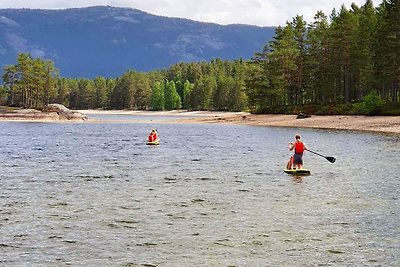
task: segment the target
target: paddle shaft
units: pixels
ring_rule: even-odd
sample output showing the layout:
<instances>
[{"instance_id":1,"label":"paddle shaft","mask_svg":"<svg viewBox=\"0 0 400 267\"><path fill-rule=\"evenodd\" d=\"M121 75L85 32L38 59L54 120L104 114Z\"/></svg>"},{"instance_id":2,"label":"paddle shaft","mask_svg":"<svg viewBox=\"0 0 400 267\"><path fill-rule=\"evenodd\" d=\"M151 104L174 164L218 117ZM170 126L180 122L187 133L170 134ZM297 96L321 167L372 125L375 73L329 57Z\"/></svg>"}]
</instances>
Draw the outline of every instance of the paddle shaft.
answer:
<instances>
[{"instance_id":1,"label":"paddle shaft","mask_svg":"<svg viewBox=\"0 0 400 267\"><path fill-rule=\"evenodd\" d=\"M315 154L325 158L326 159L330 162L333 163L336 161L336 158L332 157L328 157L313 151L312 151L308 149L306 150L308 151Z\"/></svg>"},{"instance_id":2,"label":"paddle shaft","mask_svg":"<svg viewBox=\"0 0 400 267\"><path fill-rule=\"evenodd\" d=\"M326 158L324 155L318 153L307 149L307 151L311 152L312 153L320 156Z\"/></svg>"}]
</instances>

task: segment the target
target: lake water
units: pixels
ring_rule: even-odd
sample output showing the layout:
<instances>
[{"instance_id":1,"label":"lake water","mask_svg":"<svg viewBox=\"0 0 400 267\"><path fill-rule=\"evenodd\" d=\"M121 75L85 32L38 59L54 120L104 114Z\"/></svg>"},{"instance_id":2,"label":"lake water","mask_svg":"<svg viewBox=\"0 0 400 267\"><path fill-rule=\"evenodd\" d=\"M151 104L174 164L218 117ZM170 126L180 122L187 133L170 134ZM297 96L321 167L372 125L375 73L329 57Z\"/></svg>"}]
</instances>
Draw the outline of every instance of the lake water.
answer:
<instances>
[{"instance_id":1,"label":"lake water","mask_svg":"<svg viewBox=\"0 0 400 267\"><path fill-rule=\"evenodd\" d=\"M7 266L400 266L400 174L399 169L400 137L352 132L210 124L155 123L147 116L144 122L120 122L111 116L106 122L86 123L44 123L0 122L1 151L0 158L0 266ZM287 147L296 133L300 133L310 149L328 156L334 156L338 159L333 165L324 158L309 153L304 156L305 166L313 172L310 176L296 177L282 173L290 154ZM161 141L161 146L145 146L145 138L152 128L157 128Z\"/></svg>"}]
</instances>

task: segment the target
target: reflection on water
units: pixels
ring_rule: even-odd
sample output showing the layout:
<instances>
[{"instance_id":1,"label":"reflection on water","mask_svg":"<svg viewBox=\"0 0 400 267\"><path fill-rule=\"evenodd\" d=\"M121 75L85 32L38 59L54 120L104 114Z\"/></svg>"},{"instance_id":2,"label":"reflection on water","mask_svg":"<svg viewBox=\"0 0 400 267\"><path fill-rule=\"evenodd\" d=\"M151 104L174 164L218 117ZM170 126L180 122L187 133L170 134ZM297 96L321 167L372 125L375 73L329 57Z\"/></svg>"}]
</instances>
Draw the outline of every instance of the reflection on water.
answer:
<instances>
[{"instance_id":1,"label":"reflection on water","mask_svg":"<svg viewBox=\"0 0 400 267\"><path fill-rule=\"evenodd\" d=\"M94 266L261 266L395 266L399 264L399 172L393 167L400 150L399 138L366 134L247 126L163 124L141 123L96 123L76 124L0 122L0 131L2 147L0 155L0 264L7 266ZM320 157L310 154L304 156L305 166L313 172L310 176L294 177L282 172L290 154L286 144L299 132L311 150L337 157L335 165ZM162 141L159 147L145 145L146 135L151 128L157 128Z\"/></svg>"},{"instance_id":2,"label":"reflection on water","mask_svg":"<svg viewBox=\"0 0 400 267\"><path fill-rule=\"evenodd\" d=\"M292 175L293 177L293 182L296 183L302 183L303 181L303 176L301 175Z\"/></svg>"}]
</instances>

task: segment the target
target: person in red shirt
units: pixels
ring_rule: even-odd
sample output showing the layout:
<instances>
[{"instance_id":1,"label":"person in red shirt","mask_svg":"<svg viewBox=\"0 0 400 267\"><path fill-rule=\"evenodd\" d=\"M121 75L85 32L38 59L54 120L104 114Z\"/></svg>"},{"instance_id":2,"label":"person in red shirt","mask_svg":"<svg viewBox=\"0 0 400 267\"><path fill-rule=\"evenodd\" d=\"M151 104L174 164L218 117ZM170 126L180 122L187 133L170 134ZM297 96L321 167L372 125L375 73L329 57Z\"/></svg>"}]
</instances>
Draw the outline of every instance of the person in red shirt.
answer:
<instances>
[{"instance_id":1,"label":"person in red shirt","mask_svg":"<svg viewBox=\"0 0 400 267\"><path fill-rule=\"evenodd\" d=\"M153 137L153 141L157 141L158 139L158 134L156 130L154 129L152 129Z\"/></svg>"},{"instance_id":2,"label":"person in red shirt","mask_svg":"<svg viewBox=\"0 0 400 267\"><path fill-rule=\"evenodd\" d=\"M148 142L154 142L158 140L158 138L157 133L155 129L152 129L152 130L148 137Z\"/></svg>"},{"instance_id":3,"label":"person in red shirt","mask_svg":"<svg viewBox=\"0 0 400 267\"><path fill-rule=\"evenodd\" d=\"M292 164L288 163L288 168L290 164L291 166L289 167L297 169L301 169L303 165L303 161L302 159L304 151L309 149L308 148L307 145L302 141L301 140L301 136L298 134L296 134L294 143L289 143L289 150L292 151L294 150L294 154L292 159L291 157Z\"/></svg>"},{"instance_id":4,"label":"person in red shirt","mask_svg":"<svg viewBox=\"0 0 400 267\"><path fill-rule=\"evenodd\" d=\"M153 136L154 136L152 131L148 136L148 142L153 142Z\"/></svg>"}]
</instances>

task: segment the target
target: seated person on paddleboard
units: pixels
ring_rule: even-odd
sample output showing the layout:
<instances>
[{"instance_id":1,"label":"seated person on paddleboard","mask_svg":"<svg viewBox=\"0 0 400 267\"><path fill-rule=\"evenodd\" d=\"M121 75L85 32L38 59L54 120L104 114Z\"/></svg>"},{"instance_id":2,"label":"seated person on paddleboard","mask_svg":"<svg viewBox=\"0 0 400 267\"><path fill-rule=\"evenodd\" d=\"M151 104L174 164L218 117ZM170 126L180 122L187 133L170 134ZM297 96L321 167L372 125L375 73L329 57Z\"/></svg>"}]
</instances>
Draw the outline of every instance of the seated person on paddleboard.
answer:
<instances>
[{"instance_id":1,"label":"seated person on paddleboard","mask_svg":"<svg viewBox=\"0 0 400 267\"><path fill-rule=\"evenodd\" d=\"M291 167L289 168L301 169L303 165L303 159L302 161L303 154L305 150L308 150L308 148L304 142L302 141L301 140L301 136L298 134L296 134L295 139L296 139L294 143L289 143L289 147L290 151L294 150L295 154L293 156L293 162L292 164L288 164L288 168ZM289 166L289 165L293 165L291 166Z\"/></svg>"},{"instance_id":2,"label":"seated person on paddleboard","mask_svg":"<svg viewBox=\"0 0 400 267\"><path fill-rule=\"evenodd\" d=\"M154 142L158 140L158 138L157 133L155 129L152 129L152 130L148 137L148 142Z\"/></svg>"}]
</instances>

